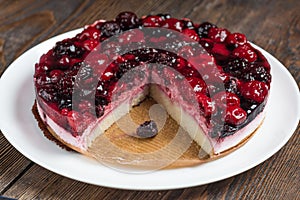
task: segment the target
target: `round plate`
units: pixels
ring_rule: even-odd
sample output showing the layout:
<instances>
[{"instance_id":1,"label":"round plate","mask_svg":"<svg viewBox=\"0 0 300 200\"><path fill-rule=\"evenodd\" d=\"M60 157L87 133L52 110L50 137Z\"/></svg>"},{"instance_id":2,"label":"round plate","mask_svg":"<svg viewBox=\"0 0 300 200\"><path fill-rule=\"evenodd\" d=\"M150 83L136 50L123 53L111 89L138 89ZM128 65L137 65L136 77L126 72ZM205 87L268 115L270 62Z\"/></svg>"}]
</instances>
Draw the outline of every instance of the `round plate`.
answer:
<instances>
[{"instance_id":1,"label":"round plate","mask_svg":"<svg viewBox=\"0 0 300 200\"><path fill-rule=\"evenodd\" d=\"M300 105L299 91L296 83L288 71L281 63L268 53L262 49L254 45L257 48L264 54L269 61L272 67L271 72L273 76L269 101L267 105L267 115L263 124L254 136L242 147L230 154L222 158L198 166L175 169L160 170L144 173L132 173L130 169L126 170L118 170L107 167L94 160L74 152L68 152L60 148L54 143L44 137L33 116L31 110L35 97L33 84L34 64L38 61L40 56L53 46L55 42L65 38L72 37L82 29L78 29L55 37L44 42L34 47L26 52L13 62L5 72L0 81L0 127L4 135L11 144L26 157L38 164L49 170L59 174L76 180L101 186L126 189L145 190L174 189L201 185L221 180L241 173L259 164L267 159L277 152L288 140L292 135L296 128L299 121Z\"/></svg>"}]
</instances>

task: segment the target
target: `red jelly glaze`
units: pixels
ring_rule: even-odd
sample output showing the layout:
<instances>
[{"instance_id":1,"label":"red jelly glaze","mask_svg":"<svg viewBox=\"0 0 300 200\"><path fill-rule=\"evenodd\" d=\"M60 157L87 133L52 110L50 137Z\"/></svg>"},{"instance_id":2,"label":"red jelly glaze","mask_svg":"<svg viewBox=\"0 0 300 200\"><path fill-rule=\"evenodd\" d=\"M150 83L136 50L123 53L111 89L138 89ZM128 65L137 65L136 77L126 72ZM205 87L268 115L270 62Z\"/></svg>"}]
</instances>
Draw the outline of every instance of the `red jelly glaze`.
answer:
<instances>
[{"instance_id":1,"label":"red jelly glaze","mask_svg":"<svg viewBox=\"0 0 300 200\"><path fill-rule=\"evenodd\" d=\"M199 24L194 24L190 19L176 19L167 14L151 15L139 18L133 12L122 12L113 20L104 22L100 21L93 25L87 27L73 38L57 42L55 46L40 58L39 62L35 66L34 80L39 104L49 117L63 127L67 127L76 136L81 134L85 127L76 124L79 120L88 122L94 119L89 112L96 112L98 117L102 116L106 106L110 101L112 92L117 81L127 71L143 62L156 62L166 64L179 71L188 81L198 100L200 108L207 120L213 115L218 113L218 107L226 107L225 120L226 125L219 132L211 135L222 137L232 134L254 118L264 108L271 83L270 66L265 57L248 42L246 36L240 33L231 33L226 29L218 27L212 23L206 22ZM179 50L180 55L174 55L163 52L158 53L138 51L120 56L113 62L109 64L107 55L97 53L95 49L100 48L99 44L110 37L131 29L120 37L118 42L111 44L113 49L121 45L127 45L131 43L142 43L147 39L151 42L163 42L167 40L165 36L146 38L137 27L161 27L181 32L197 42L208 52L210 56L194 55L191 47L186 46ZM76 78L80 79L81 87L91 84L100 77L95 94L96 100L95 111L91 111L92 106L85 100L92 91L86 91L80 95L82 100L78 105L72 105L72 93ZM193 59L192 63L207 62L211 59L212 55L217 68L212 71L191 64L188 59ZM220 80L224 82L226 92L219 89L214 83ZM169 82L177 84L181 79ZM121 87L129 89L129 84ZM88 60L84 61L88 54Z\"/></svg>"}]
</instances>

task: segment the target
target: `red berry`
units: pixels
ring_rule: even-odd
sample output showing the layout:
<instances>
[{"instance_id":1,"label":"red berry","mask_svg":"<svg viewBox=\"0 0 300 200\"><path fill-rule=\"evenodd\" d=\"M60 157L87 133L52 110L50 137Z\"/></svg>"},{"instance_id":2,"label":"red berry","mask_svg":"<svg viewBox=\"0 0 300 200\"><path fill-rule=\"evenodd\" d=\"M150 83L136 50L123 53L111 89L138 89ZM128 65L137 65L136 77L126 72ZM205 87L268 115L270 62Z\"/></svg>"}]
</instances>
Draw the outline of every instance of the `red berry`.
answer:
<instances>
[{"instance_id":1,"label":"red berry","mask_svg":"<svg viewBox=\"0 0 300 200\"><path fill-rule=\"evenodd\" d=\"M229 34L227 37L225 42L228 44L233 45L244 45L247 41L246 36L244 34L238 33L231 33L233 34Z\"/></svg>"},{"instance_id":2,"label":"red berry","mask_svg":"<svg viewBox=\"0 0 300 200\"><path fill-rule=\"evenodd\" d=\"M229 54L230 56L230 51L228 50L224 44L220 43L215 43L212 49L211 48L211 52L217 60L223 60L228 59Z\"/></svg>"},{"instance_id":3,"label":"red berry","mask_svg":"<svg viewBox=\"0 0 300 200\"><path fill-rule=\"evenodd\" d=\"M61 111L61 113L63 116L67 116L69 112L69 111L67 108L63 108Z\"/></svg>"},{"instance_id":4,"label":"red berry","mask_svg":"<svg viewBox=\"0 0 300 200\"><path fill-rule=\"evenodd\" d=\"M243 83L242 82L239 89L241 93L242 96L249 100L260 103L264 101L264 100L268 94L268 90L269 90L268 86L266 83L255 80L252 81Z\"/></svg>"},{"instance_id":5,"label":"red berry","mask_svg":"<svg viewBox=\"0 0 300 200\"><path fill-rule=\"evenodd\" d=\"M208 36L209 38L216 42L224 42L227 37L230 33L227 29L213 27L209 29Z\"/></svg>"},{"instance_id":6,"label":"red berry","mask_svg":"<svg viewBox=\"0 0 300 200\"><path fill-rule=\"evenodd\" d=\"M233 50L232 54L237 57L246 59L249 62L253 62L257 59L257 55L254 50L249 44L244 44L246 45L239 46Z\"/></svg>"},{"instance_id":7,"label":"red berry","mask_svg":"<svg viewBox=\"0 0 300 200\"><path fill-rule=\"evenodd\" d=\"M198 42L200 39L198 35L195 30L189 29L185 29L181 32L183 33L192 39Z\"/></svg>"},{"instance_id":8,"label":"red berry","mask_svg":"<svg viewBox=\"0 0 300 200\"><path fill-rule=\"evenodd\" d=\"M89 40L85 40L83 43L83 47L87 50L90 51L94 49L99 43L99 41L98 40L88 39Z\"/></svg>"},{"instance_id":9,"label":"red berry","mask_svg":"<svg viewBox=\"0 0 300 200\"><path fill-rule=\"evenodd\" d=\"M238 96L236 94L229 92L221 91L223 92L220 92L215 95L214 94L213 100L215 101L216 105L216 106L226 108L228 106L240 106L240 100Z\"/></svg>"},{"instance_id":10,"label":"red berry","mask_svg":"<svg viewBox=\"0 0 300 200\"><path fill-rule=\"evenodd\" d=\"M134 42L144 42L144 34L141 30L137 29L133 29L129 31L127 31L121 34L118 38L119 42L124 44L128 44Z\"/></svg>"},{"instance_id":11,"label":"red berry","mask_svg":"<svg viewBox=\"0 0 300 200\"><path fill-rule=\"evenodd\" d=\"M201 79L196 77L189 77L185 79L189 82L189 83L193 90L196 94L199 93L207 94L208 92L207 86L204 80Z\"/></svg>"},{"instance_id":12,"label":"red berry","mask_svg":"<svg viewBox=\"0 0 300 200\"><path fill-rule=\"evenodd\" d=\"M241 107L237 106L228 106L226 110L225 118L225 122L230 123L228 124L238 125L242 123L246 120L247 116L247 114Z\"/></svg>"},{"instance_id":13,"label":"red berry","mask_svg":"<svg viewBox=\"0 0 300 200\"><path fill-rule=\"evenodd\" d=\"M210 116L214 113L215 113L216 110L214 105L211 100L212 99L206 96L207 95L200 93L195 94L197 95L197 99L201 108L202 109L204 114L206 117Z\"/></svg>"},{"instance_id":14,"label":"red berry","mask_svg":"<svg viewBox=\"0 0 300 200\"><path fill-rule=\"evenodd\" d=\"M162 27L163 27L177 31L181 32L183 30L184 24L182 21L174 18L169 18L171 19L167 19L162 23Z\"/></svg>"},{"instance_id":15,"label":"red berry","mask_svg":"<svg viewBox=\"0 0 300 200\"><path fill-rule=\"evenodd\" d=\"M87 40L85 39L99 40L100 36L100 32L97 28L93 27L89 27L86 29L81 33L76 36L79 40Z\"/></svg>"},{"instance_id":16,"label":"red berry","mask_svg":"<svg viewBox=\"0 0 300 200\"><path fill-rule=\"evenodd\" d=\"M144 27L160 27L163 21L163 19L159 16L149 16L147 17L143 19L142 20L142 24L143 22Z\"/></svg>"}]
</instances>

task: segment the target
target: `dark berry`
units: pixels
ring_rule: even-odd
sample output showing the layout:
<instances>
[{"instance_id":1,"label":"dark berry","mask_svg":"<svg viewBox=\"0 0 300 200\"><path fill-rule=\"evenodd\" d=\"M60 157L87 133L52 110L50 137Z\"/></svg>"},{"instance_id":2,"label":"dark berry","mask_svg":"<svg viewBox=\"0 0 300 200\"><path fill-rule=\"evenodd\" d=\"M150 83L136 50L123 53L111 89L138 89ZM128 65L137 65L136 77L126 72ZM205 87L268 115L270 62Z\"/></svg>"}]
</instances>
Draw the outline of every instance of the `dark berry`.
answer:
<instances>
[{"instance_id":1,"label":"dark berry","mask_svg":"<svg viewBox=\"0 0 300 200\"><path fill-rule=\"evenodd\" d=\"M72 58L81 58L85 52L85 49L79 46L76 46L73 41L72 41L68 39L60 42L57 42L53 50L53 54L58 58L60 58L64 55L70 56Z\"/></svg>"},{"instance_id":2,"label":"dark berry","mask_svg":"<svg viewBox=\"0 0 300 200\"><path fill-rule=\"evenodd\" d=\"M137 128L136 133L138 137L143 138L152 138L156 136L158 132L158 129L156 123L152 120L148 121L146 121Z\"/></svg>"},{"instance_id":3,"label":"dark berry","mask_svg":"<svg viewBox=\"0 0 300 200\"><path fill-rule=\"evenodd\" d=\"M171 15L169 14L157 14L157 16L161 17L163 20L170 19L171 17Z\"/></svg>"},{"instance_id":4,"label":"dark berry","mask_svg":"<svg viewBox=\"0 0 300 200\"><path fill-rule=\"evenodd\" d=\"M72 100L73 99L64 97L59 101L58 105L59 109L67 109L71 110L72 108Z\"/></svg>"},{"instance_id":5,"label":"dark berry","mask_svg":"<svg viewBox=\"0 0 300 200\"><path fill-rule=\"evenodd\" d=\"M70 76L67 74L65 74L60 80L58 86L59 91L58 89L58 91L61 96L64 96L71 97L72 95L74 84L74 77Z\"/></svg>"},{"instance_id":6,"label":"dark berry","mask_svg":"<svg viewBox=\"0 0 300 200\"><path fill-rule=\"evenodd\" d=\"M203 48L209 52L211 52L213 47L214 47L214 43L211 39L205 38L201 38L199 43L200 43Z\"/></svg>"},{"instance_id":7,"label":"dark berry","mask_svg":"<svg viewBox=\"0 0 300 200\"><path fill-rule=\"evenodd\" d=\"M116 20L119 24L122 30L126 30L131 29L138 27L139 24L139 20L135 13L131 12L127 12L129 11L125 12L122 12L117 15Z\"/></svg>"},{"instance_id":8,"label":"dark berry","mask_svg":"<svg viewBox=\"0 0 300 200\"><path fill-rule=\"evenodd\" d=\"M257 80L260 81L267 83L269 83L271 81L271 77L270 73L268 73L265 67L260 64L254 63L249 66L247 71L244 71L246 72L242 74L241 78L247 81Z\"/></svg>"},{"instance_id":9,"label":"dark berry","mask_svg":"<svg viewBox=\"0 0 300 200\"><path fill-rule=\"evenodd\" d=\"M208 34L209 30L213 27L217 27L213 24L208 22L203 22L205 23L200 24L197 29L196 28L198 34L200 37L201 38L207 38L208 36Z\"/></svg>"},{"instance_id":10,"label":"dark berry","mask_svg":"<svg viewBox=\"0 0 300 200\"><path fill-rule=\"evenodd\" d=\"M77 74L77 78L76 76L77 80L81 81L84 80L85 80L92 77L93 73L93 69L90 65L83 63L82 63L80 68Z\"/></svg>"},{"instance_id":11,"label":"dark berry","mask_svg":"<svg viewBox=\"0 0 300 200\"><path fill-rule=\"evenodd\" d=\"M248 68L249 64L247 60L243 58L235 58L237 59L230 60L223 68L224 71L238 77L240 77L243 71Z\"/></svg>"},{"instance_id":12,"label":"dark berry","mask_svg":"<svg viewBox=\"0 0 300 200\"><path fill-rule=\"evenodd\" d=\"M184 27L184 29L190 29L194 30L195 28L195 27L192 21L188 19L184 19L182 20Z\"/></svg>"},{"instance_id":13,"label":"dark berry","mask_svg":"<svg viewBox=\"0 0 300 200\"><path fill-rule=\"evenodd\" d=\"M225 89L228 93L229 92L237 94L238 93L238 89L240 82L237 78L234 78L232 77L228 79L224 84Z\"/></svg>"},{"instance_id":14,"label":"dark berry","mask_svg":"<svg viewBox=\"0 0 300 200\"><path fill-rule=\"evenodd\" d=\"M110 37L114 35L119 34L121 32L121 28L119 24L117 22L113 21L108 21L106 22L102 25L100 29L101 31L101 35L105 37Z\"/></svg>"}]
</instances>

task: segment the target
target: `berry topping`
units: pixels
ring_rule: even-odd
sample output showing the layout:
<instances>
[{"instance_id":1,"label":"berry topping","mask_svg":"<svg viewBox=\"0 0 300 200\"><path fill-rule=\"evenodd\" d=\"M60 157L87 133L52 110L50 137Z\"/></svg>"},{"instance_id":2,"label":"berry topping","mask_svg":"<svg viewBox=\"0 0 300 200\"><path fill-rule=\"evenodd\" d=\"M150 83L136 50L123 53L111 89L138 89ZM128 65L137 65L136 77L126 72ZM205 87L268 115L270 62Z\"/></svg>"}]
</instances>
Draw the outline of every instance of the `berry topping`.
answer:
<instances>
[{"instance_id":1,"label":"berry topping","mask_svg":"<svg viewBox=\"0 0 300 200\"><path fill-rule=\"evenodd\" d=\"M225 137L234 133L248 124L263 110L269 90L271 80L270 65L262 53L251 46L244 34L238 33L230 33L227 29L219 28L213 24L205 22L199 25L186 18L180 19L173 18L168 14L150 15L139 19L134 12L122 12L110 21L100 20L85 29L74 37L57 42L53 48L43 55L35 66L34 81L38 97L61 117L53 117L59 124L66 127L75 137L81 134L86 129L85 125L94 120L93 111L98 119L105 114L105 109L110 109L111 102L123 97L121 92L129 92L137 87L141 89L146 86L140 83L153 78L160 78L163 83L167 85L166 90L170 98L191 107L192 100L195 96L199 106L201 115L206 118L206 124L212 127L211 137ZM141 138L150 138L156 135L158 131L155 122L151 120L140 125L136 131L136 135ZM142 27L163 27L149 29L150 35L145 33ZM174 32L166 29L180 31L183 37L178 37ZM104 40L118 34L118 38L113 41ZM204 49L196 50L199 43ZM185 79L188 83L182 85ZM161 48L155 48L159 44ZM136 50L130 50L132 46ZM90 98L95 102L89 102ZM52 115L50 110L47 114ZM142 67L140 71L137 67Z\"/></svg>"},{"instance_id":2,"label":"berry topping","mask_svg":"<svg viewBox=\"0 0 300 200\"><path fill-rule=\"evenodd\" d=\"M264 101L264 100L268 94L269 87L268 87L266 83L255 80L254 81L246 82L241 84L240 89L241 95L245 98L252 101L260 103Z\"/></svg>"},{"instance_id":3,"label":"berry topping","mask_svg":"<svg viewBox=\"0 0 300 200\"><path fill-rule=\"evenodd\" d=\"M174 30L181 32L183 29L184 23L180 20L173 18L168 18L170 19L166 19L162 24L162 28L163 27Z\"/></svg>"},{"instance_id":4,"label":"berry topping","mask_svg":"<svg viewBox=\"0 0 300 200\"><path fill-rule=\"evenodd\" d=\"M60 42L57 42L56 45L53 50L53 54L58 58L60 58L64 55L69 56L72 58L81 58L85 52L84 48L80 47L81 46L76 46L75 43L68 39Z\"/></svg>"},{"instance_id":5,"label":"berry topping","mask_svg":"<svg viewBox=\"0 0 300 200\"><path fill-rule=\"evenodd\" d=\"M226 64L223 68L225 72L230 73L230 74L235 76L240 77L244 70L248 68L249 64L247 60L242 58L235 58L237 59L230 60L227 65Z\"/></svg>"},{"instance_id":6,"label":"berry topping","mask_svg":"<svg viewBox=\"0 0 300 200\"><path fill-rule=\"evenodd\" d=\"M215 28L216 26L214 24L207 22L203 22L205 23L200 24L197 29L197 32L201 39L202 38L206 38L208 37L208 33L211 28Z\"/></svg>"},{"instance_id":7,"label":"berry topping","mask_svg":"<svg viewBox=\"0 0 300 200\"><path fill-rule=\"evenodd\" d=\"M200 39L198 35L195 31L196 30L188 29L184 29L182 32L189 37L194 40L198 42Z\"/></svg>"},{"instance_id":8,"label":"berry topping","mask_svg":"<svg viewBox=\"0 0 300 200\"><path fill-rule=\"evenodd\" d=\"M159 16L147 16L146 18L142 19L142 24L143 22L144 27L160 27L163 21L163 18Z\"/></svg>"},{"instance_id":9,"label":"berry topping","mask_svg":"<svg viewBox=\"0 0 300 200\"><path fill-rule=\"evenodd\" d=\"M119 24L122 30L126 30L138 27L139 23L139 20L137 16L132 12L122 12L117 15L116 20Z\"/></svg>"},{"instance_id":10,"label":"berry topping","mask_svg":"<svg viewBox=\"0 0 300 200\"><path fill-rule=\"evenodd\" d=\"M76 38L78 38L80 40L84 40L88 39L99 40L100 36L100 32L97 28L93 27L89 27L87 28L81 33L76 36Z\"/></svg>"},{"instance_id":11,"label":"berry topping","mask_svg":"<svg viewBox=\"0 0 300 200\"><path fill-rule=\"evenodd\" d=\"M243 109L238 106L228 106L226 110L225 118L225 122L226 122L233 125L238 125L242 123L246 120L247 116L247 114Z\"/></svg>"},{"instance_id":12,"label":"berry topping","mask_svg":"<svg viewBox=\"0 0 300 200\"><path fill-rule=\"evenodd\" d=\"M268 73L266 68L262 65L258 63L254 63L250 65L245 73L242 74L241 78L247 81L251 81L256 80L261 81L267 83L269 83L271 81L271 77L270 73Z\"/></svg>"},{"instance_id":13,"label":"berry topping","mask_svg":"<svg viewBox=\"0 0 300 200\"><path fill-rule=\"evenodd\" d=\"M235 94L230 92L226 92L222 91L214 95L213 99L218 107L224 107L226 108L228 106L240 106L240 101L239 97Z\"/></svg>"},{"instance_id":14,"label":"berry topping","mask_svg":"<svg viewBox=\"0 0 300 200\"><path fill-rule=\"evenodd\" d=\"M229 34L227 37L225 42L230 45L234 45L236 47L239 45L244 45L247 41L246 36L244 34L238 33L231 33L233 34Z\"/></svg>"},{"instance_id":15,"label":"berry topping","mask_svg":"<svg viewBox=\"0 0 300 200\"><path fill-rule=\"evenodd\" d=\"M105 22L101 27L101 34L105 37L110 37L117 34L121 32L121 28L119 24L117 22L113 21L107 21L109 22Z\"/></svg>"},{"instance_id":16,"label":"berry topping","mask_svg":"<svg viewBox=\"0 0 300 200\"><path fill-rule=\"evenodd\" d=\"M246 45L239 46L235 49L233 50L232 55L237 57L246 59L249 62L253 62L257 59L257 55L254 50L249 44L244 44Z\"/></svg>"},{"instance_id":17,"label":"berry topping","mask_svg":"<svg viewBox=\"0 0 300 200\"><path fill-rule=\"evenodd\" d=\"M214 41L217 42L224 42L227 37L230 33L227 29L213 27L209 29L208 33L208 37Z\"/></svg>"},{"instance_id":18,"label":"berry topping","mask_svg":"<svg viewBox=\"0 0 300 200\"><path fill-rule=\"evenodd\" d=\"M152 120L148 121L146 121L137 128L136 133L138 137L143 138L152 138L156 136L158 132L158 129L156 123Z\"/></svg>"},{"instance_id":19,"label":"berry topping","mask_svg":"<svg viewBox=\"0 0 300 200\"><path fill-rule=\"evenodd\" d=\"M200 107L200 108L203 112L203 114L207 117L211 116L215 111L216 111L215 106L209 97L201 93L197 93L196 96L197 94L197 99L199 103Z\"/></svg>"},{"instance_id":20,"label":"berry topping","mask_svg":"<svg viewBox=\"0 0 300 200\"><path fill-rule=\"evenodd\" d=\"M207 94L208 92L207 86L204 80L201 79L196 77L190 77L188 78L187 79L187 80L191 86L193 90L196 94L199 93Z\"/></svg>"}]
</instances>

